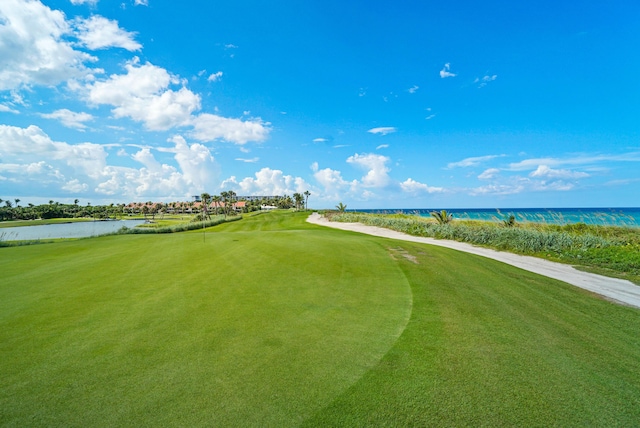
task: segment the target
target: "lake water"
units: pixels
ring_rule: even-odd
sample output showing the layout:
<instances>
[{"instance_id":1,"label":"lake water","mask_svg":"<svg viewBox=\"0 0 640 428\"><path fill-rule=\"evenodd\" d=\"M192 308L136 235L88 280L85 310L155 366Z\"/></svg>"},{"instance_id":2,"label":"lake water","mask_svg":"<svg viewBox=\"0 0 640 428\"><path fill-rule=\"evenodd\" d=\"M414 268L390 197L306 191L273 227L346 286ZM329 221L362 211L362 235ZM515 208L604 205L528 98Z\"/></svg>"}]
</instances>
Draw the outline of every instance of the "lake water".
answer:
<instances>
[{"instance_id":1,"label":"lake water","mask_svg":"<svg viewBox=\"0 0 640 428\"><path fill-rule=\"evenodd\" d=\"M0 228L0 239L5 241L22 240L56 239L61 238L77 238L97 236L115 232L124 227L132 228L143 223L145 220L119 220L117 221L94 221L44 225L19 227Z\"/></svg>"},{"instance_id":2,"label":"lake water","mask_svg":"<svg viewBox=\"0 0 640 428\"><path fill-rule=\"evenodd\" d=\"M506 216L514 215L517 222L531 222L563 225L568 224L578 223L635 227L640 227L640 208L555 208L551 209L541 208L502 208L498 209L445 209L452 214L454 219L460 219L494 221L502 221ZM386 213L397 213L414 214L429 218L431 212L442 210L438 209L404 209L372 210L357 210L363 212Z\"/></svg>"}]
</instances>

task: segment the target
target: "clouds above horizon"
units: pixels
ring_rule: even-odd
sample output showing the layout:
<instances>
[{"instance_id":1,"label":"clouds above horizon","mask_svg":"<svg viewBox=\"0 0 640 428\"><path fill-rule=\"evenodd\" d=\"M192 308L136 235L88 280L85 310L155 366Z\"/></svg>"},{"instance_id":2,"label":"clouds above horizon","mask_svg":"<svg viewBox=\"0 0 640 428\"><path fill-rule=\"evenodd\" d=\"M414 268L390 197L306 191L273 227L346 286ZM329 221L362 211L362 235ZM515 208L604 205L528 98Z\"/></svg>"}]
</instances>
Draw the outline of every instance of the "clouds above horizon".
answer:
<instances>
[{"instance_id":1,"label":"clouds above horizon","mask_svg":"<svg viewBox=\"0 0 640 428\"><path fill-rule=\"evenodd\" d=\"M369 133L381 135L386 135L397 132L397 128L393 127L375 127L377 128L372 128L367 131Z\"/></svg>"},{"instance_id":2,"label":"clouds above horizon","mask_svg":"<svg viewBox=\"0 0 640 428\"><path fill-rule=\"evenodd\" d=\"M637 136L637 91L627 63L611 52L636 45L634 37L623 40L609 32L607 42L591 43L595 55L584 57L583 48L561 31L552 36L564 49L562 58L550 57L549 41L523 39L501 20L486 30L495 43L472 49L474 23L489 7L461 17L457 6L446 3L437 12L418 4L402 23L390 20L384 10L368 10L371 25L362 23L363 4L342 11L354 26L347 29L302 2L296 11L335 33L316 50L318 39L292 25L291 18L261 2L249 0L250 14L234 3L197 5L185 2L178 15L170 3L141 0L102 1L96 0L1 0L0 5L0 197L28 197L36 195L117 201L182 198L205 191L216 193L230 187L239 194L312 192L313 198L331 207L339 201L360 207L482 205L504 200L527 204L534 192L539 201L591 200L592 188L611 200L614 193L633 202L640 151ZM514 58L522 42L530 43L540 57L521 56L517 64L499 58ZM616 79L599 80L594 57L616 70ZM563 23L575 17L554 6L548 19ZM604 6L598 10L613 19L626 20L615 7ZM361 34L374 40L384 36L386 44L351 43ZM551 80L548 67L553 61L567 73ZM445 35L437 49L424 50L424 42ZM600 81L598 90L585 90L593 81ZM514 18L501 7L496 13ZM246 28L263 28L269 31L253 32Z\"/></svg>"},{"instance_id":3,"label":"clouds above horizon","mask_svg":"<svg viewBox=\"0 0 640 428\"><path fill-rule=\"evenodd\" d=\"M439 73L440 77L442 78L446 78L453 77L457 76L457 74L450 72L450 63L446 63L443 68Z\"/></svg>"}]
</instances>

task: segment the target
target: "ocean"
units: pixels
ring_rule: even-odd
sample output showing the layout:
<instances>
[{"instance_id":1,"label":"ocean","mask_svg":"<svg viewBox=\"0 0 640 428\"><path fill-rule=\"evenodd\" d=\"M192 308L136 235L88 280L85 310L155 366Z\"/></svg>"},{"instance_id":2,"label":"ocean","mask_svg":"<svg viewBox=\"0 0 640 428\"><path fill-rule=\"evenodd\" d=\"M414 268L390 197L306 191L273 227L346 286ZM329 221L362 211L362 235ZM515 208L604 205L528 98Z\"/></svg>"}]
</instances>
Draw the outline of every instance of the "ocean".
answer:
<instances>
[{"instance_id":1,"label":"ocean","mask_svg":"<svg viewBox=\"0 0 640 428\"><path fill-rule=\"evenodd\" d=\"M454 219L468 220L500 221L513 214L517 222L529 222L565 225L566 224L583 223L593 225L640 227L640 208L518 208L468 209L443 209L452 214ZM432 209L372 209L354 210L360 212L379 213L384 214L401 213L430 217L432 211L440 211L444 208L434 208Z\"/></svg>"}]
</instances>

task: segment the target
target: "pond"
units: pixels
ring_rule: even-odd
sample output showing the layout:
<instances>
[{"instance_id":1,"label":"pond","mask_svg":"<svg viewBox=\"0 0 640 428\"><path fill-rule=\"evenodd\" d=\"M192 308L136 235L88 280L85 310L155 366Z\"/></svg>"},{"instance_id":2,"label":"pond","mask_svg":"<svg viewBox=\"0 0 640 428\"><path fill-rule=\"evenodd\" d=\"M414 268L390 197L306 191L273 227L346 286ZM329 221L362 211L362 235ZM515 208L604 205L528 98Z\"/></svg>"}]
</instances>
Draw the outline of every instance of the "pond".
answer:
<instances>
[{"instance_id":1,"label":"pond","mask_svg":"<svg viewBox=\"0 0 640 428\"><path fill-rule=\"evenodd\" d=\"M29 240L68 238L81 238L102 235L115 232L124 227L132 228L143 223L145 220L113 220L111 221L98 221L80 222L18 227L0 228L0 241Z\"/></svg>"}]
</instances>

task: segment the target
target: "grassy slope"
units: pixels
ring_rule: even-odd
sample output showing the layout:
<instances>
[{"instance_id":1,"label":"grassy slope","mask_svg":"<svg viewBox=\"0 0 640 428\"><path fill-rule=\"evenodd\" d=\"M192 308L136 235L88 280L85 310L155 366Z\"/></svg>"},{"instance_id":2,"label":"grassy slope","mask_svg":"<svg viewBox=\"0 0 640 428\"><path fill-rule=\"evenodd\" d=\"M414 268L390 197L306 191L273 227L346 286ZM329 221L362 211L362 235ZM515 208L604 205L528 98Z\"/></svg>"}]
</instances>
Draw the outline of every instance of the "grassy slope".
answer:
<instances>
[{"instance_id":1,"label":"grassy slope","mask_svg":"<svg viewBox=\"0 0 640 428\"><path fill-rule=\"evenodd\" d=\"M434 247L399 242L305 225L302 216L270 213L209 229L204 243L200 231L172 235L120 236L0 250L0 375L0 425L197 425L280 426L306 424L312 426L430 425L635 425L640 417L640 311L611 304L578 289L481 258Z\"/></svg>"},{"instance_id":2,"label":"grassy slope","mask_svg":"<svg viewBox=\"0 0 640 428\"><path fill-rule=\"evenodd\" d=\"M506 266L497 262L439 248L402 243L398 247L415 256L418 264L402 260L403 269L412 286L414 304L410 322L398 341L377 366L331 405L307 422L307 426L379 426L393 423L405 426L634 426L640 419L640 310L615 305L574 287Z\"/></svg>"},{"instance_id":3,"label":"grassy slope","mask_svg":"<svg viewBox=\"0 0 640 428\"><path fill-rule=\"evenodd\" d=\"M0 425L32 426L159 425L261 425L282 426L299 424L359 378L383 356L404 328L410 314L410 288L399 267L388 257L382 245L350 235L335 236L331 231L305 225L302 217L275 215L247 219L244 227L234 224L209 229L205 241L200 232L165 235L128 235L33 246L1 249L0 266L4 278L0 287ZM370 275L370 262L379 268L375 276Z\"/></svg>"}]
</instances>

